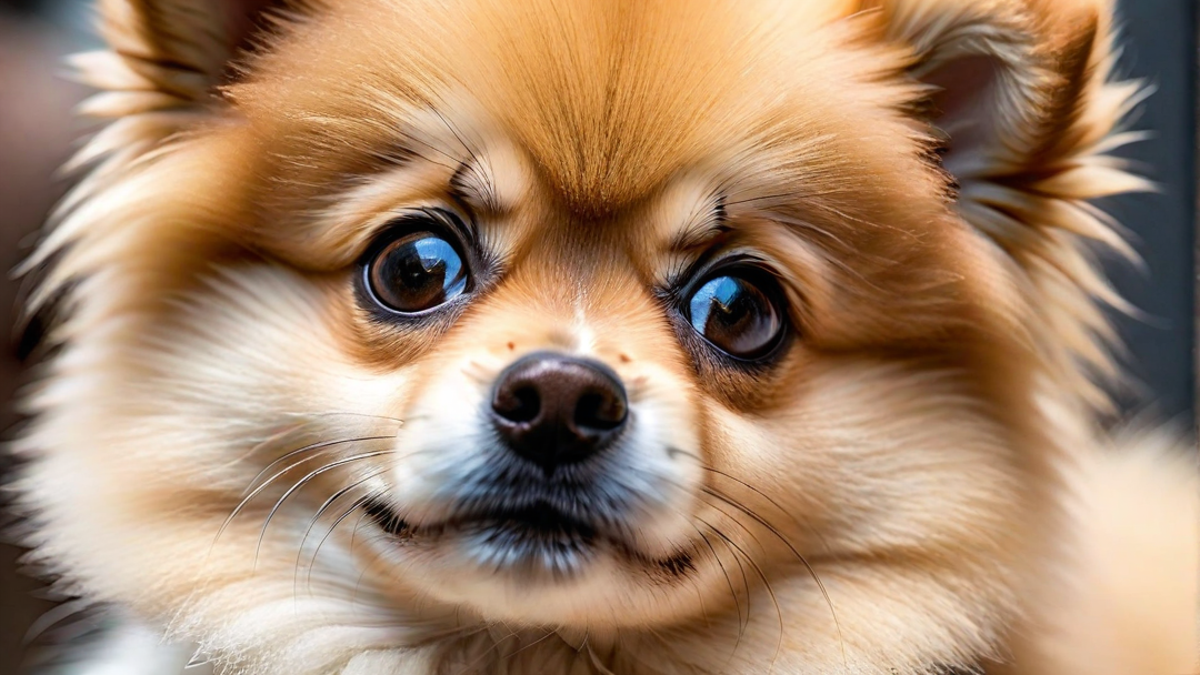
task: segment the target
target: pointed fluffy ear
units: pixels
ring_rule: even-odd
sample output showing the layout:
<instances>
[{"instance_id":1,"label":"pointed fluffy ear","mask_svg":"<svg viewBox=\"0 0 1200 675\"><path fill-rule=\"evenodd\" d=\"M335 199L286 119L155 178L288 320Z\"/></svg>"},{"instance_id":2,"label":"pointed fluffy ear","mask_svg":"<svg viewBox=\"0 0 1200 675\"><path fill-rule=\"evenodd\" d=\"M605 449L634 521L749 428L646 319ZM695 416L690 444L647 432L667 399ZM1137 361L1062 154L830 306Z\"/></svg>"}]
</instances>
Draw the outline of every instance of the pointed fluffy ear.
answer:
<instances>
[{"instance_id":1,"label":"pointed fluffy ear","mask_svg":"<svg viewBox=\"0 0 1200 675\"><path fill-rule=\"evenodd\" d=\"M84 82L112 94L95 97L85 105L83 112L100 117L118 117L150 111L210 104L214 89L231 76L231 63L263 23L261 13L272 0L98 0L99 31L109 46L108 50L77 55L71 60Z\"/></svg>"},{"instance_id":2,"label":"pointed fluffy ear","mask_svg":"<svg viewBox=\"0 0 1200 675\"><path fill-rule=\"evenodd\" d=\"M108 121L68 162L63 170L69 174L88 167L89 172L51 214L45 239L17 271L39 279L25 304L29 316L54 302L69 283L85 276L96 262L87 255L104 247L79 245L66 255L70 243L83 240L85 231L110 232L96 215L110 210L94 206L107 191L127 178L135 161L226 105L217 90L235 75L234 65L244 49L258 43L273 24L264 14L277 0L98 0L99 30L108 44L108 49L74 55L70 61L82 82L101 90L81 104L80 113ZM290 9L307 0L286 0ZM54 256L59 256L57 264L47 265Z\"/></svg>"},{"instance_id":3,"label":"pointed fluffy ear","mask_svg":"<svg viewBox=\"0 0 1200 675\"><path fill-rule=\"evenodd\" d=\"M1115 57L1110 26L1113 13L1108 0L890 0L883 7L889 38L909 45L916 57L909 74L932 88L926 109L935 134L942 143L943 165L960 187L960 204L969 219L993 235L1010 235L1001 218L979 207L1004 203L1017 207L1035 193L1066 200L1090 199L1147 187L1147 183L1123 172L1113 160L1099 157L1135 135L1113 136L1126 112L1137 101L1138 83L1112 83L1107 80ZM1119 246L1119 240L1108 231L1085 227L1083 232ZM1023 220L1025 207L1006 213ZM1002 185L1024 194L996 192Z\"/></svg>"},{"instance_id":4,"label":"pointed fluffy ear","mask_svg":"<svg viewBox=\"0 0 1200 675\"><path fill-rule=\"evenodd\" d=\"M1119 130L1123 117L1139 99L1139 84L1109 82L1114 59L1111 0L884 0L877 4L888 40L906 46L914 56L907 74L926 85L928 96L918 108L940 146L943 164L956 190L956 207L962 217L995 242L1016 273L1030 308L1030 323L1049 359L1061 367L1060 376L1072 380L1071 388L1092 404L1104 406L1105 398L1087 376L1116 374L1106 348L1113 338L1096 300L1120 304L1095 266L1088 240L1132 255L1111 222L1087 200L1151 187L1148 182L1125 172L1109 151L1140 136Z\"/></svg>"},{"instance_id":5,"label":"pointed fluffy ear","mask_svg":"<svg viewBox=\"0 0 1200 675\"><path fill-rule=\"evenodd\" d=\"M63 169L69 173L107 158L103 167L95 170L89 180L94 184L195 121L200 116L224 105L217 89L235 76L235 63L246 49L260 42L272 22L266 13L282 0L98 0L99 30L109 49L72 55L70 62L80 81L102 91L83 102L79 111L85 116L114 121L90 140ZM59 211L65 211L93 190L80 189Z\"/></svg>"}]
</instances>

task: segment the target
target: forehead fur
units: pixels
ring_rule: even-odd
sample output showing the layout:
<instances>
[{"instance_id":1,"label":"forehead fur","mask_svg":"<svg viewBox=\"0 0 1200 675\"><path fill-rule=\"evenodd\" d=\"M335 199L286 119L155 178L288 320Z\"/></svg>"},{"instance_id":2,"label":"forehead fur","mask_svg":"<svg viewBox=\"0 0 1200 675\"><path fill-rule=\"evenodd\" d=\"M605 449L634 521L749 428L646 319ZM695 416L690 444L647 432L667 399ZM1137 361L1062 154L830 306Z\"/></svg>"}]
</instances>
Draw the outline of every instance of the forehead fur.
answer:
<instances>
[{"instance_id":1,"label":"forehead fur","mask_svg":"<svg viewBox=\"0 0 1200 675\"><path fill-rule=\"evenodd\" d=\"M501 133L522 148L541 178L571 211L600 216L640 199L681 169L721 167L725 173L804 173L813 198L854 187L875 170L843 145L851 141L872 147L881 164L900 162L896 188L912 193L916 141L898 111L913 91L880 82L904 65L904 56L863 38L875 29L872 13L848 19L858 4L839 0L812 2L616 2L595 0L511 2L476 0L381 2L330 2L288 31L250 67L247 80L231 89L232 99L274 145L270 150L307 184L327 185L341 174L360 172L389 155L425 154L435 161L443 150L413 137L416 117L444 125L469 144L477 133ZM847 81L872 85L848 88Z\"/></svg>"}]
</instances>

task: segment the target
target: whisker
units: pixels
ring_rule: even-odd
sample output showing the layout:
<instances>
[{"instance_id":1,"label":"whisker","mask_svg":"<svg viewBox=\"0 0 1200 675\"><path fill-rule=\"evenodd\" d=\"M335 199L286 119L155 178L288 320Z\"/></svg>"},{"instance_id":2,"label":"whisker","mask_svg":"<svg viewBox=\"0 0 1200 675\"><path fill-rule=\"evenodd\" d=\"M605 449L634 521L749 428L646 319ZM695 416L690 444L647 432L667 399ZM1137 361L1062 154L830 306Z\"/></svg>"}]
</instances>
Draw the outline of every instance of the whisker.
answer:
<instances>
[{"instance_id":1,"label":"whisker","mask_svg":"<svg viewBox=\"0 0 1200 675\"><path fill-rule=\"evenodd\" d=\"M680 653L678 646L678 641L672 640L666 636L659 630L651 626L647 626L646 629L658 642L661 651L670 653L672 662L677 663L686 662L688 659ZM643 659L642 663L646 663Z\"/></svg>"},{"instance_id":2,"label":"whisker","mask_svg":"<svg viewBox=\"0 0 1200 675\"><path fill-rule=\"evenodd\" d=\"M586 633L583 647L586 648L586 652L588 656L592 666L600 671L600 675L616 675L609 668L602 663L592 647L586 643Z\"/></svg>"},{"instance_id":3,"label":"whisker","mask_svg":"<svg viewBox=\"0 0 1200 675\"><path fill-rule=\"evenodd\" d=\"M282 414L289 416L308 418L313 417L326 417L345 416L384 420L394 422L401 425L404 425L404 420L394 417L359 412L339 411L322 411L318 412L287 412Z\"/></svg>"},{"instance_id":4,"label":"whisker","mask_svg":"<svg viewBox=\"0 0 1200 675\"><path fill-rule=\"evenodd\" d=\"M227 462L222 468L226 468L235 464L246 460L253 456L265 448L277 442L281 439L294 432L305 427L309 423L306 421L285 428L270 435L268 437L252 446L249 450L240 456Z\"/></svg>"},{"instance_id":5,"label":"whisker","mask_svg":"<svg viewBox=\"0 0 1200 675\"><path fill-rule=\"evenodd\" d=\"M387 468L373 473L337 491L324 502L316 511L299 543L296 561L296 575L298 580L304 546L317 523L327 510L340 498L354 489L371 480L385 473ZM308 587L311 587L311 574L321 547L340 523L360 506L367 501L368 497L363 497L356 501L347 511L337 518L331 527L319 542L309 564Z\"/></svg>"},{"instance_id":6,"label":"whisker","mask_svg":"<svg viewBox=\"0 0 1200 675\"><path fill-rule=\"evenodd\" d=\"M510 639L519 636L519 631L505 623L504 626L510 633L497 639L491 639L492 644L479 655L464 666L464 670L460 671L460 675L465 675L472 672L475 667L485 659L494 651L498 652L501 645ZM466 631L462 634L469 636L481 632L486 629L482 629L479 631Z\"/></svg>"},{"instance_id":7,"label":"whisker","mask_svg":"<svg viewBox=\"0 0 1200 675\"><path fill-rule=\"evenodd\" d=\"M751 615L751 598L752 592L749 583L748 576L738 556L735 554L734 559L738 566L741 579L746 598L746 611L747 617L746 622L748 627ZM711 524L697 517L698 521L723 540L728 542L728 538L721 532Z\"/></svg>"},{"instance_id":8,"label":"whisker","mask_svg":"<svg viewBox=\"0 0 1200 675\"><path fill-rule=\"evenodd\" d=\"M365 512L360 514L358 519L356 522L354 527L351 532L351 537L349 545L349 549L352 555L353 554L358 530L362 523L363 519L368 515Z\"/></svg>"},{"instance_id":9,"label":"whisker","mask_svg":"<svg viewBox=\"0 0 1200 675\"><path fill-rule=\"evenodd\" d=\"M779 624L779 630L776 650L772 662L772 667L782 651L782 645L785 633L784 620L781 607L768 579L762 569L744 549L736 545L718 530L717 535L725 539L744 556L747 562L755 569L771 599L777 613ZM750 529L733 518L724 510L710 503L716 509L744 530L760 549L763 548L761 543Z\"/></svg>"},{"instance_id":10,"label":"whisker","mask_svg":"<svg viewBox=\"0 0 1200 675\"><path fill-rule=\"evenodd\" d=\"M753 492L767 501L795 524L807 530L819 539L827 552L831 550L826 539L810 525L802 522L780 503L755 486L727 472L715 468L702 462L697 466L701 469L724 477L737 483Z\"/></svg>"},{"instance_id":11,"label":"whisker","mask_svg":"<svg viewBox=\"0 0 1200 675\"><path fill-rule=\"evenodd\" d=\"M828 607L837 632L844 663L846 662L844 635L829 593L813 566L777 528L751 509L735 499L708 485L702 485L701 490L706 494L726 503L755 520L788 548L791 553L799 560L815 583ZM725 476L761 495L783 512L787 513L780 504L751 485L729 474L708 466L701 462L700 468ZM736 555L735 559L743 575L743 582L746 583L745 571ZM720 565L720 560L710 542L704 539ZM753 533L744 525L732 519L753 538ZM666 479L681 489L687 489L676 480ZM749 598L747 598L747 615L749 615ZM724 534L714 530L715 533L724 538ZM711 524L705 523L708 527L712 528ZM717 509L728 516L723 510ZM739 623L741 618L739 609Z\"/></svg>"},{"instance_id":12,"label":"whisker","mask_svg":"<svg viewBox=\"0 0 1200 675\"><path fill-rule=\"evenodd\" d=\"M321 441L310 444L289 452L271 462L258 473L248 484L247 490L251 490L261 478L272 469L281 463L297 455L349 443L394 439L395 435L387 435L369 436L328 441ZM291 466L297 466L299 462Z\"/></svg>"},{"instance_id":13,"label":"whisker","mask_svg":"<svg viewBox=\"0 0 1200 675\"><path fill-rule=\"evenodd\" d=\"M363 581L370 568L365 565L357 580L351 596L350 603L352 612L356 611L358 600L359 592ZM373 539L382 540L385 538L377 534Z\"/></svg>"},{"instance_id":14,"label":"whisker","mask_svg":"<svg viewBox=\"0 0 1200 675\"><path fill-rule=\"evenodd\" d=\"M317 510L312 518L308 527L300 542L300 548L302 554L303 547L316 524L319 520L335 501L354 489L374 478L386 472L386 469L373 473L338 490L324 502ZM300 555L298 554L297 559L299 563Z\"/></svg>"},{"instance_id":15,"label":"whisker","mask_svg":"<svg viewBox=\"0 0 1200 675\"><path fill-rule=\"evenodd\" d=\"M263 540L270 523L284 503L301 488L316 477L344 465L363 460L381 456L395 454L394 450L386 450L360 454L333 461L309 473L291 487L277 500L264 521L255 550L255 567L259 557Z\"/></svg>"},{"instance_id":16,"label":"whisker","mask_svg":"<svg viewBox=\"0 0 1200 675\"><path fill-rule=\"evenodd\" d=\"M306 588L311 594L312 576L321 548L330 537L336 529L345 519L353 514L361 507L369 501L370 496L365 496L358 499L342 514L337 518L326 533L318 543L313 555L309 562L306 578Z\"/></svg>"},{"instance_id":17,"label":"whisker","mask_svg":"<svg viewBox=\"0 0 1200 675\"><path fill-rule=\"evenodd\" d=\"M726 567L707 536L697 527L692 523L693 528L695 529L710 551L722 572L727 582L737 612L739 625L739 639L744 631L745 626L742 621L742 612L737 593L733 586L732 580ZM747 618L749 613L747 610Z\"/></svg>"},{"instance_id":18,"label":"whisker","mask_svg":"<svg viewBox=\"0 0 1200 675\"><path fill-rule=\"evenodd\" d=\"M692 516L676 508L677 513L682 516L697 533L709 550L725 578L735 605L739 627L737 641L730 655L730 662L734 656L750 620L749 593L749 587L745 586L747 592L747 606L744 622L740 603L727 568L712 543L696 525L691 520ZM678 481L664 476L655 476L649 472L630 467L635 471L647 476L665 479L669 483L682 490L689 489ZM740 562L735 555L735 560L738 564L741 571L744 586L747 578ZM705 522L708 527L713 527ZM692 455L685 451L680 451Z\"/></svg>"},{"instance_id":19,"label":"whisker","mask_svg":"<svg viewBox=\"0 0 1200 675\"><path fill-rule=\"evenodd\" d=\"M738 618L738 631L736 640L726 665L732 662L748 627L750 618L748 606L745 621L743 622L740 602L727 569L708 537L697 527L693 526L711 552L726 580L734 602Z\"/></svg>"},{"instance_id":20,"label":"whisker","mask_svg":"<svg viewBox=\"0 0 1200 675\"><path fill-rule=\"evenodd\" d=\"M578 655L588 648L588 641L590 637L590 625L585 625L585 634L579 646L575 650Z\"/></svg>"},{"instance_id":21,"label":"whisker","mask_svg":"<svg viewBox=\"0 0 1200 675\"><path fill-rule=\"evenodd\" d=\"M516 656L522 652L535 646L543 642L556 634L556 631L551 629L547 629L545 634L536 640L519 648L514 652L508 654L505 658L510 661ZM470 672L469 669L463 674Z\"/></svg>"},{"instance_id":22,"label":"whisker","mask_svg":"<svg viewBox=\"0 0 1200 675\"><path fill-rule=\"evenodd\" d=\"M723 501L742 512L756 521L782 542L801 563L806 569L817 586L831 613L840 642L844 661L845 659L845 646L843 633L834 607L826 587L810 563L780 531L752 510L733 499L712 488L705 486L701 489L707 494Z\"/></svg>"},{"instance_id":23,"label":"whisker","mask_svg":"<svg viewBox=\"0 0 1200 675\"><path fill-rule=\"evenodd\" d=\"M302 459L275 474L242 498L219 528L209 549L209 554L233 521L246 507L254 498L282 476L303 464L316 459L319 455ZM361 442L374 439L372 437L362 437L364 438L343 439L336 441L324 442L328 445ZM314 449L310 445L299 450L291 452L286 456L293 456L298 452ZM250 485L251 485L268 470L264 468ZM278 464L278 460L272 463L272 465ZM378 439L393 438L389 436Z\"/></svg>"}]
</instances>

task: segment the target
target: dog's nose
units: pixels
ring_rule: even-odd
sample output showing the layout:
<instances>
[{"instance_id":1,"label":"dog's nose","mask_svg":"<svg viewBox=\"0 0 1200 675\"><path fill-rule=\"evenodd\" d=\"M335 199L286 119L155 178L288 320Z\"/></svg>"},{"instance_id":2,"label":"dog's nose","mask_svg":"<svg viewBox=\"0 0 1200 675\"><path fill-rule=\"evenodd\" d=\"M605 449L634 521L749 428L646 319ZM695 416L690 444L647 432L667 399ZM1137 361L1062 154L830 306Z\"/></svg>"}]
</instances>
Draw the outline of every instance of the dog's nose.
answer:
<instances>
[{"instance_id":1,"label":"dog's nose","mask_svg":"<svg viewBox=\"0 0 1200 675\"><path fill-rule=\"evenodd\" d=\"M618 376L600 362L541 351L513 362L499 377L494 388L492 406L494 427L514 453L538 465L548 473L560 466L583 461L609 446L625 423L628 415L626 394Z\"/></svg>"}]
</instances>

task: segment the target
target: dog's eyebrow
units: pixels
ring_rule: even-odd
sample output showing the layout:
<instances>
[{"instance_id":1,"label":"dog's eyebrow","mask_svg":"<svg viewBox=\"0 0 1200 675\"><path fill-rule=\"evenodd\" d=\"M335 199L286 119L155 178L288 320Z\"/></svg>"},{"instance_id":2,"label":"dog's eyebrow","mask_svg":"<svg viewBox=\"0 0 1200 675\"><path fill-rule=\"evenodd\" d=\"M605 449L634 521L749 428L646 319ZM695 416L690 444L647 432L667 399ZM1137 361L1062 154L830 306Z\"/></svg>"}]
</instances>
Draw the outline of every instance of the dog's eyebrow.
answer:
<instances>
[{"instance_id":1,"label":"dog's eyebrow","mask_svg":"<svg viewBox=\"0 0 1200 675\"><path fill-rule=\"evenodd\" d=\"M452 196L470 206L475 210L493 214L499 214L503 208L490 172L481 163L479 156L473 155L471 159L460 163L449 181Z\"/></svg>"},{"instance_id":2,"label":"dog's eyebrow","mask_svg":"<svg viewBox=\"0 0 1200 675\"><path fill-rule=\"evenodd\" d=\"M708 247L711 242L732 229L728 221L725 196L721 195L714 195L709 199L699 202L695 211L683 221L681 228L672 236L668 244L671 251L684 252Z\"/></svg>"}]
</instances>

